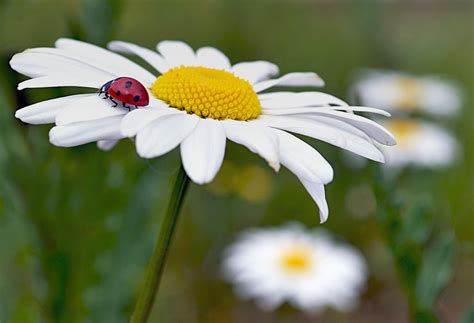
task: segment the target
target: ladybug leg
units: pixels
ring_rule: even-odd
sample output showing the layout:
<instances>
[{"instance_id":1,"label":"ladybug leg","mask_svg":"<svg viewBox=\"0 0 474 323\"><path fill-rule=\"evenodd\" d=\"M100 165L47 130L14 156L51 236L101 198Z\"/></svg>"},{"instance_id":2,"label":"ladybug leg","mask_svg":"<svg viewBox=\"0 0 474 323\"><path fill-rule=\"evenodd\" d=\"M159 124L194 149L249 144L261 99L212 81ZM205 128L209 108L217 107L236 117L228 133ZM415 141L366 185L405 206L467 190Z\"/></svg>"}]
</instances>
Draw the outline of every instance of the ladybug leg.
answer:
<instances>
[{"instance_id":1,"label":"ladybug leg","mask_svg":"<svg viewBox=\"0 0 474 323\"><path fill-rule=\"evenodd\" d=\"M115 107L114 108L118 106L118 102L116 102L113 98L109 97L109 100L115 104L111 107Z\"/></svg>"},{"instance_id":2,"label":"ladybug leg","mask_svg":"<svg viewBox=\"0 0 474 323\"><path fill-rule=\"evenodd\" d=\"M125 108L127 108L130 112L130 106L124 102L122 102L122 107Z\"/></svg>"}]
</instances>

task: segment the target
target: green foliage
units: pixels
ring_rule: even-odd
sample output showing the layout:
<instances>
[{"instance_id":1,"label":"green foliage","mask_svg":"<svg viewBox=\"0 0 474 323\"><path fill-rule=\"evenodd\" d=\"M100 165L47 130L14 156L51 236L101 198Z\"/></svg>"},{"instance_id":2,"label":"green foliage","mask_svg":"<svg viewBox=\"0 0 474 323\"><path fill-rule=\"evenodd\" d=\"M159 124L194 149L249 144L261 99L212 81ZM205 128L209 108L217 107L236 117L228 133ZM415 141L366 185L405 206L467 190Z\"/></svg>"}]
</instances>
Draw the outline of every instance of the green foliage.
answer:
<instances>
[{"instance_id":1,"label":"green foliage","mask_svg":"<svg viewBox=\"0 0 474 323\"><path fill-rule=\"evenodd\" d=\"M470 323L474 322L474 305L470 307L469 307L465 312L462 317L460 321L460 323Z\"/></svg>"},{"instance_id":2,"label":"green foliage","mask_svg":"<svg viewBox=\"0 0 474 323\"><path fill-rule=\"evenodd\" d=\"M448 282L453 270L453 261L455 241L450 228L435 227L438 218L435 214L434 202L430 199L419 197L413 192L411 198L400 196L399 190L395 189L397 183L393 182L383 174L377 173L375 182L376 195L380 205L377 216L382 228L398 272L399 278L404 286L413 322L437 322L434 312L435 301ZM411 208L405 208L412 203Z\"/></svg>"},{"instance_id":3,"label":"green foliage","mask_svg":"<svg viewBox=\"0 0 474 323\"><path fill-rule=\"evenodd\" d=\"M426 249L423 256L420 270L416 285L416 293L419 303L424 307L429 308L433 308L435 302L440 292L446 285L451 277L453 261L455 241L451 234L437 235L433 242Z\"/></svg>"},{"instance_id":4,"label":"green foliage","mask_svg":"<svg viewBox=\"0 0 474 323\"><path fill-rule=\"evenodd\" d=\"M123 0L105 0L101 1L91 0L83 0L81 26L84 33L84 38L93 43L100 44L104 44L111 39L114 34L116 28L120 25L116 22L120 21L123 5Z\"/></svg>"}]
</instances>

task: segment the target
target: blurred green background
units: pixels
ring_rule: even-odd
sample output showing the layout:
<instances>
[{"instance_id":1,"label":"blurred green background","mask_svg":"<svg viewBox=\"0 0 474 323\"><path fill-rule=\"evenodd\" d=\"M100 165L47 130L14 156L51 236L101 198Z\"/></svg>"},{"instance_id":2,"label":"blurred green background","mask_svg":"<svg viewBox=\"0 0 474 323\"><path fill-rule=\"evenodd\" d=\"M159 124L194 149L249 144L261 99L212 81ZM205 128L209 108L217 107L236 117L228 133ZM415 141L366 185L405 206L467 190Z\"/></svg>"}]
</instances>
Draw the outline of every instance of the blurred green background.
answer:
<instances>
[{"instance_id":1,"label":"blurred green background","mask_svg":"<svg viewBox=\"0 0 474 323\"><path fill-rule=\"evenodd\" d=\"M80 0L0 0L0 322L87 322L114 323L127 321L170 193L170 185L179 164L179 156L176 151L162 158L146 161L137 157L132 142L125 140L110 152L101 152L92 144L70 149L57 148L48 143L48 126L29 126L14 118L14 109L45 99L79 91L75 89L45 89L16 92L16 84L23 78L8 68L11 55L27 48L52 46L58 37L71 37L103 45L114 38L153 48L160 39L183 39L195 48L206 45L218 47L234 61L264 59L278 63L282 73L293 71L317 71L327 83L324 91L346 99L352 73L360 67L390 68L423 74L440 74L459 82L465 95L462 113L456 118L440 121L456 135L463 149L463 157L450 168L437 171L407 170L381 199L374 197L374 164L357 172L346 167L339 149L317 141L311 141L333 165L336 179L326 188L331 215L324 227L361 249L371 267L368 286L357 308L349 315L329 310L317 316L307 316L286 305L274 313L261 312L252 302L237 300L229 285L223 281L219 266L223 249L245 228L299 221L310 227L320 227L317 208L294 176L284 169L275 175L259 158L242 147L229 143L224 167L213 184L201 187L192 184L188 193L153 314L153 322L403 322L409 321L409 306L392 257L394 251L403 266L405 252L409 253L420 275L413 272L417 296L443 322L470 322L465 313L474 300L474 132L474 2L456 0L436 1L404 1L228 0L108 1ZM379 212L389 212L392 207L400 218L400 229L393 234L401 247L387 247L384 230L376 219Z\"/></svg>"}]
</instances>

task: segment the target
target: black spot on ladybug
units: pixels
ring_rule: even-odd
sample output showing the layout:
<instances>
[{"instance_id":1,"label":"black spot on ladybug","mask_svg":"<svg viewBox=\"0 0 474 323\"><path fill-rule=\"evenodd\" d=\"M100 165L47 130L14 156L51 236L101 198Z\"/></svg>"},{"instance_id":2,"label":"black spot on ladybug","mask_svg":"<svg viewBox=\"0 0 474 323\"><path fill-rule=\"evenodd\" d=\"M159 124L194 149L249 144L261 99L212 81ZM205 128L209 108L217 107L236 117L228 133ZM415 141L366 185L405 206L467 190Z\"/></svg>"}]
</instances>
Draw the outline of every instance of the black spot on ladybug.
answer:
<instances>
[{"instance_id":1,"label":"black spot on ladybug","mask_svg":"<svg viewBox=\"0 0 474 323\"><path fill-rule=\"evenodd\" d=\"M137 95L135 96L134 96L133 100L134 98L134 102L138 102L140 98L141 97Z\"/></svg>"},{"instance_id":2,"label":"black spot on ladybug","mask_svg":"<svg viewBox=\"0 0 474 323\"><path fill-rule=\"evenodd\" d=\"M120 90L119 92L118 90L116 93L117 96L120 96L121 94Z\"/></svg>"},{"instance_id":3,"label":"black spot on ladybug","mask_svg":"<svg viewBox=\"0 0 474 323\"><path fill-rule=\"evenodd\" d=\"M131 81L127 81L125 84L125 88L130 88L132 86L132 82Z\"/></svg>"}]
</instances>

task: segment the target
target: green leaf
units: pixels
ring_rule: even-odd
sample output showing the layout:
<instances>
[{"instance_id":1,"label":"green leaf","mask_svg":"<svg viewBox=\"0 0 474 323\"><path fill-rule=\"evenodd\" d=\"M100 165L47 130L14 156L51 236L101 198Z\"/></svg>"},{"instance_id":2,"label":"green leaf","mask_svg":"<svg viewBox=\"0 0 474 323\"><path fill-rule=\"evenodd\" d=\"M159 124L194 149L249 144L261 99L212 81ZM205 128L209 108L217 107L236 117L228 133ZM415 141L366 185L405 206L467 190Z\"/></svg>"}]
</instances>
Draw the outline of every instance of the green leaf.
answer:
<instances>
[{"instance_id":1,"label":"green leaf","mask_svg":"<svg viewBox=\"0 0 474 323\"><path fill-rule=\"evenodd\" d=\"M82 24L86 39L91 42L98 44L105 44L112 36L116 26L122 10L122 0L107 0L103 1L89 0L83 0L83 15Z\"/></svg>"},{"instance_id":2,"label":"green leaf","mask_svg":"<svg viewBox=\"0 0 474 323\"><path fill-rule=\"evenodd\" d=\"M412 241L420 244L424 244L428 239L432 230L433 224L431 214L432 216L433 203L431 199L423 198L416 202L414 206L409 209L405 214L398 238L396 239L400 242L408 241Z\"/></svg>"},{"instance_id":3,"label":"green leaf","mask_svg":"<svg viewBox=\"0 0 474 323\"><path fill-rule=\"evenodd\" d=\"M421 270L417 281L416 290L416 294L419 304L426 308L432 308L437 297L451 277L453 257L455 245L455 242L453 236L449 234L443 234L445 235L438 236L429 249L425 251L424 257L423 257Z\"/></svg>"}]
</instances>

